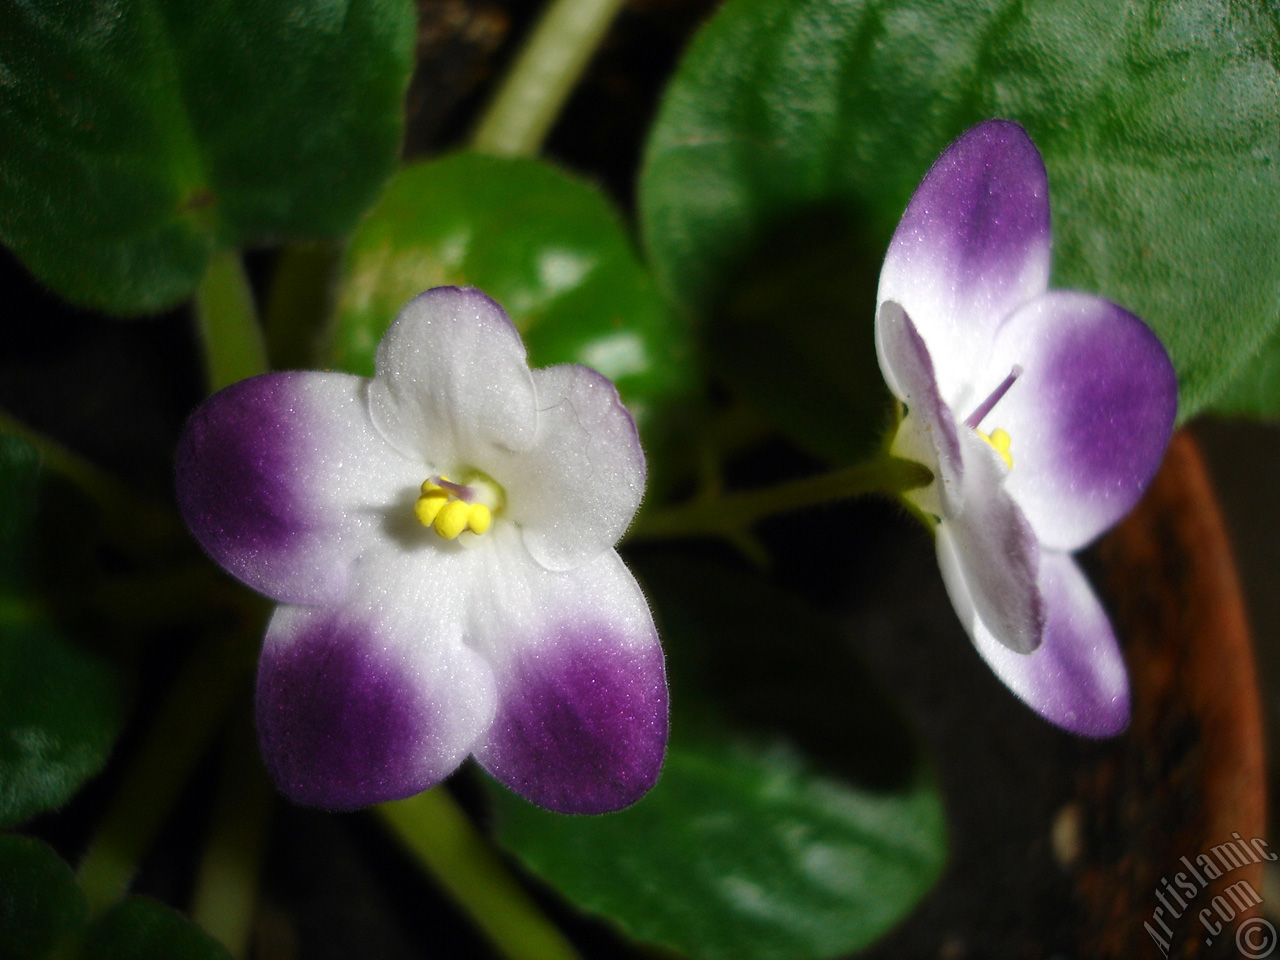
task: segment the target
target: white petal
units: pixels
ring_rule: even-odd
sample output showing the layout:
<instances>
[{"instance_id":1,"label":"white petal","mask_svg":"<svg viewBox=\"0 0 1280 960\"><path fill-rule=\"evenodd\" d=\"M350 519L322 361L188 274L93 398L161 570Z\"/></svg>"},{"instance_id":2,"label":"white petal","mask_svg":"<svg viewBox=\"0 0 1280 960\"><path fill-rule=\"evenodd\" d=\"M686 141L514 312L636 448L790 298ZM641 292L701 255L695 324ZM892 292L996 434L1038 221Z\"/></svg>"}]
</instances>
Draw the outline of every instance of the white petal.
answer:
<instances>
[{"instance_id":1,"label":"white petal","mask_svg":"<svg viewBox=\"0 0 1280 960\"><path fill-rule=\"evenodd\" d=\"M1041 642L1045 620L1044 603L1037 584L1039 545L1027 520L1002 485L1006 470L997 453L971 430L963 430L960 435L966 469L958 511L945 516L937 531L937 548L944 581L957 612L970 608L986 624L995 638L1009 649L1024 653L1034 650Z\"/></svg>"},{"instance_id":2,"label":"white petal","mask_svg":"<svg viewBox=\"0 0 1280 960\"><path fill-rule=\"evenodd\" d=\"M930 352L910 318L896 302L888 301L880 305L875 322L877 352L881 368L892 391L908 408L908 415L901 424L891 450L892 455L922 463L933 471L935 480L929 487L911 494L912 500L929 512L942 516L954 509L963 472L963 463L954 416L939 395Z\"/></svg>"},{"instance_id":3,"label":"white petal","mask_svg":"<svg viewBox=\"0 0 1280 960\"><path fill-rule=\"evenodd\" d=\"M490 473L502 481L507 491L509 520L523 529L527 549L542 564L552 569L567 569L587 561L616 543L630 522L642 498L645 479L645 463L634 422L622 404L612 383L591 369L573 364L534 371L539 411L538 435L533 447L516 455L495 451Z\"/></svg>"},{"instance_id":4,"label":"white petal","mask_svg":"<svg viewBox=\"0 0 1280 960\"><path fill-rule=\"evenodd\" d=\"M519 451L532 444L538 424L534 388L521 338L500 306L479 291L467 288L441 287L426 291L408 304L388 330L377 351L377 374L370 388L370 409L374 422L395 447L441 471L476 465L495 445Z\"/></svg>"}]
</instances>

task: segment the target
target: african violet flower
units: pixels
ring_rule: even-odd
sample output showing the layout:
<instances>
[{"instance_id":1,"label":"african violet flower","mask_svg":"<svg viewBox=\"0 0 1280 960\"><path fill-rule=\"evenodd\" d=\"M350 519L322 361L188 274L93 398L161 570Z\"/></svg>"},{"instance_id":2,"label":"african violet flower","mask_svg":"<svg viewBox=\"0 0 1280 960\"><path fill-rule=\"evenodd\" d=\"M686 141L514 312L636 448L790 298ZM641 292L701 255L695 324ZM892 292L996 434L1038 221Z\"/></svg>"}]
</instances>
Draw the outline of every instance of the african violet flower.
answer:
<instances>
[{"instance_id":1,"label":"african violet flower","mask_svg":"<svg viewBox=\"0 0 1280 960\"><path fill-rule=\"evenodd\" d=\"M667 698L663 659L650 611L636 582L613 548L641 501L646 467L633 422L609 381L586 367L566 365L530 371L521 339L500 306L476 290L438 287L406 305L378 348L375 378L316 372L271 373L240 382L213 396L191 416L177 452L177 483L182 515L203 546L227 571L279 603L268 629L257 677L257 722L265 762L281 790L299 803L340 810L412 795L447 777L470 753L495 778L535 803L563 812L606 812L632 803L652 785L662 764L667 734Z\"/></svg>"},{"instance_id":2,"label":"african violet flower","mask_svg":"<svg viewBox=\"0 0 1280 960\"><path fill-rule=\"evenodd\" d=\"M1051 241L1047 176L1041 157L1021 127L1008 121L987 121L966 132L941 155L917 189L893 237L880 277L875 333L879 363L891 390L909 409L893 442L892 453L930 466L935 481L907 495L914 506L937 519L936 549L949 597L980 654L1013 691L1046 719L1077 733L1102 737L1122 730L1128 719L1128 678L1108 617L1071 555L1111 526L1134 505L1155 473L1170 435L1176 410L1176 380L1166 350L1138 318L1106 300L1080 293L1048 290Z\"/></svg>"}]
</instances>

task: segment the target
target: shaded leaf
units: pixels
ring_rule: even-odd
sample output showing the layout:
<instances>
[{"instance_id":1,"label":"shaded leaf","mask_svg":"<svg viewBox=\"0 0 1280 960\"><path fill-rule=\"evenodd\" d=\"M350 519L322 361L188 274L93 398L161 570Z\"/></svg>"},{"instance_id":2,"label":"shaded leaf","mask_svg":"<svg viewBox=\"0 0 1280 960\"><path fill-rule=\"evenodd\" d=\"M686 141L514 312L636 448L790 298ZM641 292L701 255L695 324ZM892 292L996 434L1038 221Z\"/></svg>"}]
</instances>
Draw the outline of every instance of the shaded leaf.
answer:
<instances>
[{"instance_id":1,"label":"shaded leaf","mask_svg":"<svg viewBox=\"0 0 1280 960\"><path fill-rule=\"evenodd\" d=\"M70 867L46 844L33 838L13 835L0 836L0 955L11 960L35 960L46 956L62 937L75 931L85 920L87 904Z\"/></svg>"},{"instance_id":2,"label":"shaded leaf","mask_svg":"<svg viewBox=\"0 0 1280 960\"><path fill-rule=\"evenodd\" d=\"M526 865L579 907L607 916L635 938L662 944L691 957L731 960L797 960L846 954L874 940L905 915L937 878L944 862L945 838L940 799L913 741L890 705L856 665L838 631L802 603L753 577L706 564L666 561L640 566L661 615L672 680L673 737L661 779L648 796L626 811L599 817L564 817L544 811L491 784L498 836Z\"/></svg>"},{"instance_id":3,"label":"shaded leaf","mask_svg":"<svg viewBox=\"0 0 1280 960\"><path fill-rule=\"evenodd\" d=\"M317 0L227 0L194 4L179 0L93 0L74 4L14 3L0 9L0 234L38 278L72 301L116 313L155 312L189 296L215 249L250 241L299 236L337 236L350 228L395 164L413 44L413 6L406 0L357 0L337 5Z\"/></svg>"},{"instance_id":4,"label":"shaded leaf","mask_svg":"<svg viewBox=\"0 0 1280 960\"><path fill-rule=\"evenodd\" d=\"M134 896L126 899L89 927L80 956L81 960L230 960L230 955L224 947L180 913L152 899Z\"/></svg>"}]
</instances>

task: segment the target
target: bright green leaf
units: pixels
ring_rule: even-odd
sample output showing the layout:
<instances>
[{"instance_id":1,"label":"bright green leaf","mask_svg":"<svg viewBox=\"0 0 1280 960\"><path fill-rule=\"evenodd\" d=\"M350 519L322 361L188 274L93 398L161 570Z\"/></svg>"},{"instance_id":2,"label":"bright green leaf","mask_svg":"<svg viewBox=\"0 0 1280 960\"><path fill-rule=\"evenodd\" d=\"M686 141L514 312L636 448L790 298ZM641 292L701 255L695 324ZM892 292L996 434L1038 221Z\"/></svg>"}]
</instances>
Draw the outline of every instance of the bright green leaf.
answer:
<instances>
[{"instance_id":1,"label":"bright green leaf","mask_svg":"<svg viewBox=\"0 0 1280 960\"><path fill-rule=\"evenodd\" d=\"M344 265L342 292L324 360L344 370L372 376L374 352L383 332L407 301L428 288L443 285L475 286L504 306L524 338L534 367L570 362L587 364L613 380L645 435L667 422L691 392L692 346L688 329L672 317L632 249L619 216L599 189L542 161L464 153L409 167L399 172L354 237Z\"/></svg>"},{"instance_id":2,"label":"bright green leaf","mask_svg":"<svg viewBox=\"0 0 1280 960\"><path fill-rule=\"evenodd\" d=\"M991 116L1022 122L1044 153L1050 176L1055 230L1055 284L1108 296L1146 318L1168 347L1178 370L1183 418L1202 410L1280 321L1280 79L1276 67L1276 15L1267 6L1208 0L1126 5L1100 0L1063 4L1045 0L730 0L696 39L670 86L649 144L641 189L643 233L659 279L678 302L696 314L717 311L741 283L745 266L767 256L780 231L794 230L810 216L841 219L868 250L882 251L913 189L944 145L969 126ZM871 292L848 305L849 322L869 343L874 305ZM804 316L797 316L793 336L810 336Z\"/></svg>"},{"instance_id":3,"label":"bright green leaf","mask_svg":"<svg viewBox=\"0 0 1280 960\"><path fill-rule=\"evenodd\" d=\"M1234 376L1226 388L1210 405L1208 412L1231 416L1249 417L1273 420L1280 417L1280 331L1277 331L1251 356Z\"/></svg>"},{"instance_id":4,"label":"bright green leaf","mask_svg":"<svg viewBox=\"0 0 1280 960\"><path fill-rule=\"evenodd\" d=\"M902 722L848 654L846 642L823 617L757 579L706 565L669 562L640 567L660 614L672 678L673 736L661 779L648 796L626 811L598 817L564 817L541 810L494 786L497 837L538 875L581 908L607 916L631 935L704 960L804 960L843 955L876 939L904 916L940 875L946 850L943 818L937 790Z\"/></svg>"},{"instance_id":5,"label":"bright green leaf","mask_svg":"<svg viewBox=\"0 0 1280 960\"><path fill-rule=\"evenodd\" d=\"M401 131L402 98L411 65L415 17L410 0L358 0L337 4L316 0L90 0L72 4L13 3L0 7L0 236L40 279L74 302L118 313L154 311L177 303L193 292L214 249L255 240L302 236L337 236L349 230L395 164Z\"/></svg>"},{"instance_id":6,"label":"bright green leaf","mask_svg":"<svg viewBox=\"0 0 1280 960\"><path fill-rule=\"evenodd\" d=\"M145 897L133 896L120 903L89 928L84 946L79 956L80 960L230 960L230 955L224 947L180 913L158 902Z\"/></svg>"},{"instance_id":7,"label":"bright green leaf","mask_svg":"<svg viewBox=\"0 0 1280 960\"><path fill-rule=\"evenodd\" d=\"M33 838L13 835L0 836L0 955L8 960L37 960L46 956L62 936L73 932L83 923L87 909L85 897L77 885L71 868L46 844Z\"/></svg>"}]
</instances>

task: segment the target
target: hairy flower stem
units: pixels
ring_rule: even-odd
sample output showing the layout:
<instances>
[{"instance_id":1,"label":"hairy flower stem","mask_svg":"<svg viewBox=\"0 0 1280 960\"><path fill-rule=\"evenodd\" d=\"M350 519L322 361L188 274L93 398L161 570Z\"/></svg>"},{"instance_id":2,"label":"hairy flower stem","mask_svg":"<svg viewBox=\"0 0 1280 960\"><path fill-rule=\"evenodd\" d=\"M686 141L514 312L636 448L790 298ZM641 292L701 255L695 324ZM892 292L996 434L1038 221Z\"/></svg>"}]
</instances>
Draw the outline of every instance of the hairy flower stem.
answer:
<instances>
[{"instance_id":1,"label":"hairy flower stem","mask_svg":"<svg viewBox=\"0 0 1280 960\"><path fill-rule=\"evenodd\" d=\"M932 473L921 464L888 456L883 456L855 466L764 488L699 499L645 515L628 536L634 540L712 536L738 537L757 521L772 515L870 493L899 494L928 484L932 479Z\"/></svg>"},{"instance_id":2,"label":"hairy flower stem","mask_svg":"<svg viewBox=\"0 0 1280 960\"><path fill-rule=\"evenodd\" d=\"M562 108L622 4L622 0L553 0L537 22L493 99L483 113L472 137L472 148L483 152L506 156L536 156Z\"/></svg>"},{"instance_id":3,"label":"hairy flower stem","mask_svg":"<svg viewBox=\"0 0 1280 960\"><path fill-rule=\"evenodd\" d=\"M77 873L92 916L104 911L125 894L142 857L154 841L193 770L211 742L237 691L241 689L252 669L253 654L265 620L265 605L259 603L260 615L249 618L233 636L218 634L197 649L169 690L115 796L97 835L93 838Z\"/></svg>"},{"instance_id":4,"label":"hairy flower stem","mask_svg":"<svg viewBox=\"0 0 1280 960\"><path fill-rule=\"evenodd\" d=\"M225 946L234 960L248 956L257 906L262 862L274 795L259 759L250 710L239 710L228 733L210 837L199 867L191 909L192 919Z\"/></svg>"},{"instance_id":5,"label":"hairy flower stem","mask_svg":"<svg viewBox=\"0 0 1280 960\"><path fill-rule=\"evenodd\" d=\"M223 251L214 256L196 292L195 307L198 326L205 350L205 365L209 389L211 393L237 381L265 372L269 368L262 330L258 322L251 289L238 251Z\"/></svg>"},{"instance_id":6,"label":"hairy flower stem","mask_svg":"<svg viewBox=\"0 0 1280 960\"><path fill-rule=\"evenodd\" d=\"M442 786L408 799L381 805L375 809L507 960L577 960L578 955L565 938L545 916L511 874L488 840L473 824Z\"/></svg>"}]
</instances>

